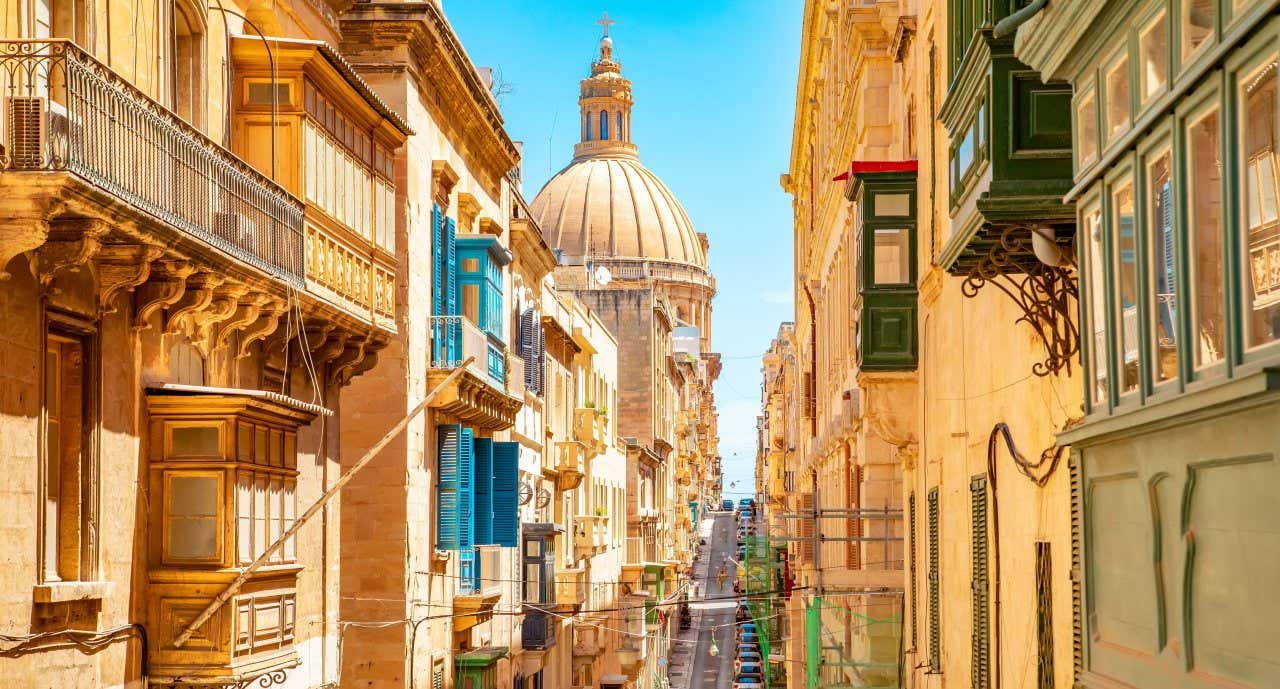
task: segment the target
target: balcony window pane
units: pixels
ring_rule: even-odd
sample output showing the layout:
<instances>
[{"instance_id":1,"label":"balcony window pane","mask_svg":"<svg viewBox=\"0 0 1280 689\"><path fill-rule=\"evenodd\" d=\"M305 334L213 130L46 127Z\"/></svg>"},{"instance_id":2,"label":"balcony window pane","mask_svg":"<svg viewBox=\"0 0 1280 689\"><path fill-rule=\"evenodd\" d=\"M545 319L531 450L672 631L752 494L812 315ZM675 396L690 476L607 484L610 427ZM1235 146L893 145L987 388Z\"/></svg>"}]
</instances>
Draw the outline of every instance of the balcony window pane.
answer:
<instances>
[{"instance_id":1,"label":"balcony window pane","mask_svg":"<svg viewBox=\"0 0 1280 689\"><path fill-rule=\"evenodd\" d=\"M541 565L538 563L530 562L525 564L525 591L524 600L528 603L543 603L541 593Z\"/></svg>"},{"instance_id":2,"label":"balcony window pane","mask_svg":"<svg viewBox=\"0 0 1280 689\"><path fill-rule=\"evenodd\" d=\"M1112 228L1115 257L1118 317L1119 330L1120 380L1122 394L1136 389L1138 384L1139 351L1138 338L1136 247L1134 229L1134 195L1132 182L1126 182L1113 193L1113 205Z\"/></svg>"},{"instance_id":3,"label":"balcony window pane","mask_svg":"<svg viewBox=\"0 0 1280 689\"><path fill-rule=\"evenodd\" d=\"M178 559L208 559L217 557L219 528L218 511L220 492L219 477L212 475L172 475L169 479L167 507L168 511L168 557Z\"/></svg>"},{"instance_id":4,"label":"balcony window pane","mask_svg":"<svg viewBox=\"0 0 1280 689\"><path fill-rule=\"evenodd\" d=\"M1248 286L1244 309L1245 342L1249 348L1269 343L1280 337L1280 228L1277 205L1277 164L1276 144L1278 137L1276 62L1273 58L1252 74L1242 79L1240 99L1243 123L1240 139L1244 148L1240 157L1244 164L1244 218L1246 222L1246 233L1243 238L1248 258Z\"/></svg>"},{"instance_id":5,"label":"balcony window pane","mask_svg":"<svg viewBox=\"0 0 1280 689\"><path fill-rule=\"evenodd\" d=\"M1150 23L1142 33L1140 40L1141 70L1140 74L1143 103L1160 92L1166 83L1168 74L1168 24L1166 15L1162 12L1157 19Z\"/></svg>"},{"instance_id":6,"label":"balcony window pane","mask_svg":"<svg viewBox=\"0 0 1280 689\"><path fill-rule=\"evenodd\" d=\"M1177 378L1176 323L1176 282L1175 278L1176 250L1174 239L1174 217L1170 154L1166 151L1150 165L1148 171L1148 243L1151 260L1150 264L1154 293L1151 329L1153 361L1152 374L1156 384Z\"/></svg>"},{"instance_id":7,"label":"balcony window pane","mask_svg":"<svg viewBox=\"0 0 1280 689\"><path fill-rule=\"evenodd\" d=\"M1098 148L1098 142L1096 101L1095 94L1091 93L1080 100L1076 110L1078 154L1079 165L1082 167L1096 159Z\"/></svg>"},{"instance_id":8,"label":"balcony window pane","mask_svg":"<svg viewBox=\"0 0 1280 689\"><path fill-rule=\"evenodd\" d=\"M905 193L899 194L876 194L874 197L874 215L879 216L907 216L910 212L910 195Z\"/></svg>"},{"instance_id":9,"label":"balcony window pane","mask_svg":"<svg viewBox=\"0 0 1280 689\"><path fill-rule=\"evenodd\" d=\"M1106 81L1106 120L1108 140L1113 139L1128 127L1130 114L1130 85L1129 80L1128 57L1124 56L1108 71Z\"/></svg>"},{"instance_id":10,"label":"balcony window pane","mask_svg":"<svg viewBox=\"0 0 1280 689\"><path fill-rule=\"evenodd\" d=\"M1087 299L1087 318L1092 332L1091 349L1092 386L1091 398L1095 407L1105 404L1108 394L1108 361L1106 288L1105 283L1103 229L1101 211L1096 208L1086 213L1084 227L1086 239Z\"/></svg>"},{"instance_id":11,"label":"balcony window pane","mask_svg":"<svg viewBox=\"0 0 1280 689\"><path fill-rule=\"evenodd\" d=\"M1212 36L1214 29L1216 0L1182 0L1182 55L1186 57L1195 51Z\"/></svg>"},{"instance_id":12,"label":"balcony window pane","mask_svg":"<svg viewBox=\"0 0 1280 689\"><path fill-rule=\"evenodd\" d=\"M1216 109L1192 123L1188 130L1189 188L1196 191L1189 196L1190 216L1188 226L1191 278L1193 288L1192 319L1194 326L1193 356L1195 366L1200 367L1219 361L1223 355L1224 334L1223 313L1224 296L1223 279L1221 164L1219 153L1219 116Z\"/></svg>"},{"instance_id":13,"label":"balcony window pane","mask_svg":"<svg viewBox=\"0 0 1280 689\"><path fill-rule=\"evenodd\" d=\"M887 285L906 284L910 282L910 234L908 229L876 229L874 233L874 280L876 285Z\"/></svg>"}]
</instances>

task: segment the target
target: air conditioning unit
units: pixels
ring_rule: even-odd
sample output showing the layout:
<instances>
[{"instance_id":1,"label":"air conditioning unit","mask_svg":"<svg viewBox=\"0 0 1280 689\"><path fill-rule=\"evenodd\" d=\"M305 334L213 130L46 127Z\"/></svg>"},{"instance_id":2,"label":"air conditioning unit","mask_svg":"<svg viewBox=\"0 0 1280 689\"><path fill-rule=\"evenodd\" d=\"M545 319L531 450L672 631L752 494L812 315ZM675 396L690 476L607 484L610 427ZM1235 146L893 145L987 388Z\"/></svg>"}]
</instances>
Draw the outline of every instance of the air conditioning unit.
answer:
<instances>
[{"instance_id":1,"label":"air conditioning unit","mask_svg":"<svg viewBox=\"0 0 1280 689\"><path fill-rule=\"evenodd\" d=\"M45 98L36 96L8 97L6 105L6 114L9 127L6 144L8 149L9 167L16 170L31 170L43 168L48 137L48 122Z\"/></svg>"},{"instance_id":2,"label":"air conditioning unit","mask_svg":"<svg viewBox=\"0 0 1280 689\"><path fill-rule=\"evenodd\" d=\"M215 212L213 219L213 230L215 235L241 248L255 252L259 249L257 241L258 231L257 225L248 218L238 213L230 212Z\"/></svg>"}]
</instances>

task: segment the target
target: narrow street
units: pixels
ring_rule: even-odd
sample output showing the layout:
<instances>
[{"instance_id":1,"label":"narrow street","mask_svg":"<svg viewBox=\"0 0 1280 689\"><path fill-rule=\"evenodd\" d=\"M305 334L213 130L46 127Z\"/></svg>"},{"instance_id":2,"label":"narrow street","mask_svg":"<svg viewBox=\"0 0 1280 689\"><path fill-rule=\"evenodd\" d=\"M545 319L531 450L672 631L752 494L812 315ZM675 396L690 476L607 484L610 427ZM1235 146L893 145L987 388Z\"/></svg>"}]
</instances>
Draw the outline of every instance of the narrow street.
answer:
<instances>
[{"instance_id":1,"label":"narrow street","mask_svg":"<svg viewBox=\"0 0 1280 689\"><path fill-rule=\"evenodd\" d=\"M737 567L733 565L736 552L734 517L732 512L712 512L711 528L703 533L706 542L696 568L697 583L695 601L690 606L697 641L692 658L692 665L686 677L687 689L729 689L732 685L733 662L736 654L736 636L733 624L736 604L735 600L714 600L719 598L732 596ZM729 559L730 565L722 588L717 578L718 568L725 558ZM713 636L718 649L718 655L712 656L710 652ZM673 688L682 689L674 681Z\"/></svg>"}]
</instances>

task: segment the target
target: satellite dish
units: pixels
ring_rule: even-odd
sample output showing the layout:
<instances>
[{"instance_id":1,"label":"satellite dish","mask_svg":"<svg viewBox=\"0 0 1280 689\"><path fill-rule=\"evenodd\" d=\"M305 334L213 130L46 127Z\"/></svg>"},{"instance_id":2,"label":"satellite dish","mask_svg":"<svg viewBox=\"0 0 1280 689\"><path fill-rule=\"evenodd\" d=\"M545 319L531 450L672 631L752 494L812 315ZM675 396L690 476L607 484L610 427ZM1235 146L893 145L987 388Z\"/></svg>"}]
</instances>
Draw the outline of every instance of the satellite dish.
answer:
<instances>
[{"instance_id":1,"label":"satellite dish","mask_svg":"<svg viewBox=\"0 0 1280 689\"><path fill-rule=\"evenodd\" d=\"M606 266L599 266L595 268L594 275L595 281L601 285L606 285L611 281L612 277L611 273Z\"/></svg>"}]
</instances>

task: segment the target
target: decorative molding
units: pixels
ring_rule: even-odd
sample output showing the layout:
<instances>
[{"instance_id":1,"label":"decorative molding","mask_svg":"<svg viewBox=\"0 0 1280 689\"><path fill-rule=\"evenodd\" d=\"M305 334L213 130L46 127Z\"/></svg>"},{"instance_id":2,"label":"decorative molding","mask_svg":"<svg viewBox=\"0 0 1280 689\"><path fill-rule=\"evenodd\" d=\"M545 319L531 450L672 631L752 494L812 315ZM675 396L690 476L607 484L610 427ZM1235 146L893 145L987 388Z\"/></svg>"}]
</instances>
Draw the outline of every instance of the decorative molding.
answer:
<instances>
[{"instance_id":1,"label":"decorative molding","mask_svg":"<svg viewBox=\"0 0 1280 689\"><path fill-rule=\"evenodd\" d=\"M432 161L431 167L432 171L431 192L433 201L441 208L442 213L447 213L449 206L449 198L460 177L447 160L439 159Z\"/></svg>"},{"instance_id":2,"label":"decorative molding","mask_svg":"<svg viewBox=\"0 0 1280 689\"><path fill-rule=\"evenodd\" d=\"M1072 362L1080 350L1079 330L1075 319L1078 288L1071 268L1049 266L1036 259L1031 249L1031 230L1025 227L1011 226L1004 229L999 239L973 267L962 285L962 293L972 299L986 284L992 284L1006 294L1023 313L1015 322L1024 322L1031 326L1046 351L1045 361L1034 363L1031 372L1040 377L1072 372Z\"/></svg>"},{"instance_id":3,"label":"decorative molding","mask_svg":"<svg viewBox=\"0 0 1280 689\"><path fill-rule=\"evenodd\" d=\"M190 261L183 259L160 259L152 265L150 278L135 290L135 328L142 330L148 328L150 317L160 310L177 302L183 295L186 289L186 280L196 269Z\"/></svg>"},{"instance_id":4,"label":"decorative molding","mask_svg":"<svg viewBox=\"0 0 1280 689\"><path fill-rule=\"evenodd\" d=\"M133 292L136 287L146 282L151 273L152 263L164 253L162 247L148 244L107 244L93 258L99 289L98 303L101 312L105 314L114 313L117 309L114 303L121 291Z\"/></svg>"},{"instance_id":5,"label":"decorative molding","mask_svg":"<svg viewBox=\"0 0 1280 689\"><path fill-rule=\"evenodd\" d=\"M24 253L38 248L46 241L50 232L50 223L43 217L9 217L0 224L0 282L9 280L12 276L4 269L12 259Z\"/></svg>"},{"instance_id":6,"label":"decorative molding","mask_svg":"<svg viewBox=\"0 0 1280 689\"><path fill-rule=\"evenodd\" d=\"M48 288L61 270L78 271L101 247L101 241L111 228L106 221L94 218L76 217L56 220L50 223L46 242L28 255L31 271L42 288Z\"/></svg>"},{"instance_id":7,"label":"decorative molding","mask_svg":"<svg viewBox=\"0 0 1280 689\"><path fill-rule=\"evenodd\" d=\"M269 295L259 292L250 292L239 297L234 314L223 322L215 334L210 349L211 351L220 349L228 345L232 334L245 329L245 327L258 321L263 312L264 308L272 299Z\"/></svg>"},{"instance_id":8,"label":"decorative molding","mask_svg":"<svg viewBox=\"0 0 1280 689\"><path fill-rule=\"evenodd\" d=\"M906 51L909 49L917 30L915 15L905 15L898 17L894 33L890 41L889 52L895 63L901 63L905 58Z\"/></svg>"},{"instance_id":9,"label":"decorative molding","mask_svg":"<svg viewBox=\"0 0 1280 689\"><path fill-rule=\"evenodd\" d=\"M200 347L205 349L204 354L207 355L214 347L212 335L216 332L215 327L236 315L240 300L249 290L249 286L235 282L228 282L217 288L209 307L191 316L191 322L194 327L193 341Z\"/></svg>"},{"instance_id":10,"label":"decorative molding","mask_svg":"<svg viewBox=\"0 0 1280 689\"><path fill-rule=\"evenodd\" d=\"M209 307L215 295L216 288L226 281L225 276L206 270L201 270L187 278L186 290L177 300L169 305L164 315L162 333L167 334L176 334L181 332L183 320L190 316Z\"/></svg>"},{"instance_id":11,"label":"decorative molding","mask_svg":"<svg viewBox=\"0 0 1280 689\"><path fill-rule=\"evenodd\" d=\"M266 339L278 330L280 318L288 311L288 304L285 300L269 299L267 303L262 306L257 320L243 330L241 334L240 344L236 354L237 359L247 358L251 353L251 347L255 342Z\"/></svg>"}]
</instances>

